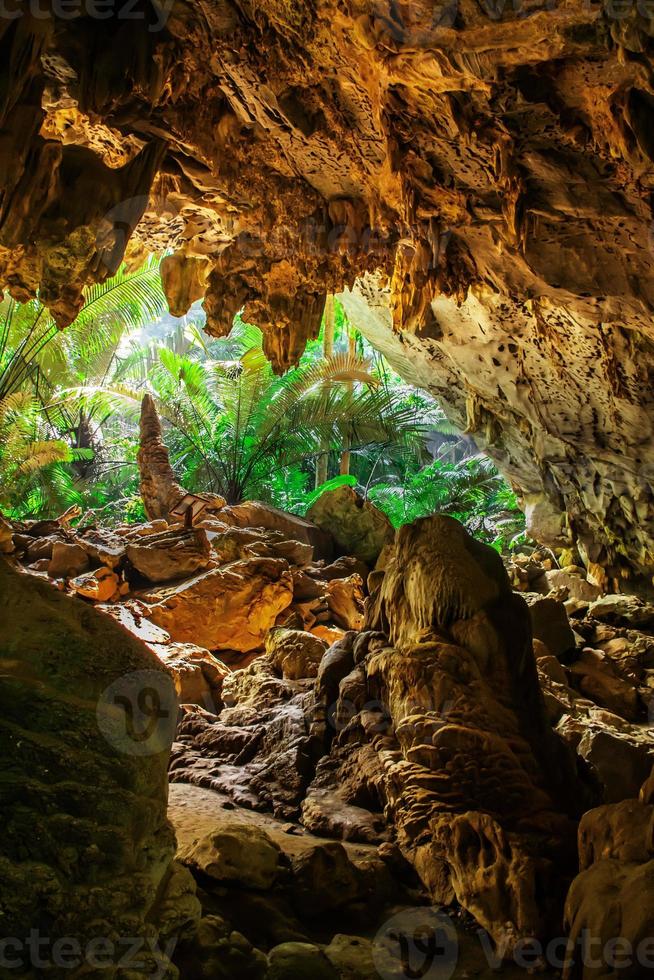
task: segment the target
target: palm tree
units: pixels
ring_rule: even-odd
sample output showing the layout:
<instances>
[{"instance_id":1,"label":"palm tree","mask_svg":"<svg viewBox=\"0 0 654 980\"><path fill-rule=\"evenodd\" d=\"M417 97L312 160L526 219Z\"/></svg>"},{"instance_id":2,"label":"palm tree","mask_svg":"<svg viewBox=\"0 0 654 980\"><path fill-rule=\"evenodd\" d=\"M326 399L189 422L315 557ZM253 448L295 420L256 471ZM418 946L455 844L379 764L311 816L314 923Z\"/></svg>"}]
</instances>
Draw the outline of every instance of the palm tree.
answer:
<instances>
[{"instance_id":1,"label":"palm tree","mask_svg":"<svg viewBox=\"0 0 654 980\"><path fill-rule=\"evenodd\" d=\"M75 321L64 331L60 331L39 298L21 305L8 296L0 304L0 418L4 429L3 448L0 454L0 500L14 500L13 508L47 510L64 501L78 501L74 478L91 477L106 416L99 415L100 406L91 405L73 395L72 386L104 383L110 378L120 345L126 333L156 318L166 309L159 273L159 260L151 257L136 271L121 270L115 277L85 290L85 303ZM22 495L23 505L16 503Z\"/></svg>"},{"instance_id":2,"label":"palm tree","mask_svg":"<svg viewBox=\"0 0 654 980\"><path fill-rule=\"evenodd\" d=\"M456 517L476 536L491 543L506 545L524 531L524 516L520 510L515 495L490 459L479 452L452 463L445 453L426 466L410 474L405 474L401 480L391 477L371 488L369 494L371 500L384 511L396 527L432 513L441 513Z\"/></svg>"},{"instance_id":3,"label":"palm tree","mask_svg":"<svg viewBox=\"0 0 654 980\"><path fill-rule=\"evenodd\" d=\"M30 516L53 502L56 506L64 500L70 501L70 496L66 472L62 465L73 461L77 456L63 440L50 438L44 428L39 400L28 392L13 392L0 399L0 509L15 517Z\"/></svg>"},{"instance_id":4,"label":"palm tree","mask_svg":"<svg viewBox=\"0 0 654 980\"><path fill-rule=\"evenodd\" d=\"M197 355L182 355L161 347L158 362L138 388L129 389L125 384L114 386L112 390L137 400L147 388L153 394L157 411L170 428L171 455L182 483L189 489L219 493L231 504L250 497L271 501L273 483L283 475L293 480L293 471L320 456L327 448L338 451L347 444L352 450L402 444L408 447L419 444L424 433L413 409L398 403L393 393L370 374L368 362L349 352L306 362L282 377L275 376L262 350L260 330L242 323L227 343L218 342Z\"/></svg>"}]
</instances>

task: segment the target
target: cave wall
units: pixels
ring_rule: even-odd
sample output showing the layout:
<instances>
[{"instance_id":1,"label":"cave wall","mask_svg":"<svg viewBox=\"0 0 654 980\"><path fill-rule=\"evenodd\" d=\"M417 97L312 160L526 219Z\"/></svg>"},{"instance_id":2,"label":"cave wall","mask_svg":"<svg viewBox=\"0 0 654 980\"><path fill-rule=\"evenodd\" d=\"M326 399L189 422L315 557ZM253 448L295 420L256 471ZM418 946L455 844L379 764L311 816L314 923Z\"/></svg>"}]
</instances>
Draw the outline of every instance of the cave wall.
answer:
<instances>
[{"instance_id":1,"label":"cave wall","mask_svg":"<svg viewBox=\"0 0 654 980\"><path fill-rule=\"evenodd\" d=\"M39 291L63 327L81 306L83 284L110 276L124 256L134 263L150 249L173 249L164 278L171 308L179 314L204 291L209 333L223 335L238 310L265 330L266 351L279 371L294 363L319 326L326 294L352 288L369 274L381 275L390 308L379 344L389 345L391 323L405 352L403 371L423 371L428 388L445 393L445 404L492 452L534 502L549 500L549 524L564 507L586 559L599 575L648 574L652 545L649 457L651 414L652 209L654 96L651 3L604 0L467 0L395 2L388 0L224 0L120 3L100 17L92 0L79 0L78 16L62 15L55 3L36 14L20 4L0 22L0 284L21 301Z\"/></svg>"},{"instance_id":2,"label":"cave wall","mask_svg":"<svg viewBox=\"0 0 654 980\"><path fill-rule=\"evenodd\" d=\"M651 489L654 472L653 438L654 396L651 380L651 341L642 333L628 330L624 324L598 324L542 301L519 303L486 291L471 289L461 306L446 296L435 299L421 328L393 331L389 293L370 275L341 296L349 317L375 347L382 351L396 370L411 383L429 390L444 408L449 418L495 460L522 497L529 529L538 540L552 547L577 546L592 577L604 587L629 589L639 576L620 577L651 565L653 503Z\"/></svg>"}]
</instances>

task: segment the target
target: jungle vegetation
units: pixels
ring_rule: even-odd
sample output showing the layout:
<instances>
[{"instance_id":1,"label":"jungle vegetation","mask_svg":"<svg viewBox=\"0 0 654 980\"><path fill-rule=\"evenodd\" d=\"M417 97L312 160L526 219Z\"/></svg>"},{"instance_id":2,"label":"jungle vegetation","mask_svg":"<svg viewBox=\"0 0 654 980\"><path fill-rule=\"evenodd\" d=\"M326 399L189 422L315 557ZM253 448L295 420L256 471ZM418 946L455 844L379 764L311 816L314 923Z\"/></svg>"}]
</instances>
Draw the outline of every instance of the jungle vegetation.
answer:
<instances>
[{"instance_id":1,"label":"jungle vegetation","mask_svg":"<svg viewBox=\"0 0 654 980\"><path fill-rule=\"evenodd\" d=\"M7 296L0 305L0 511L16 519L53 516L75 503L83 509L85 521L119 522L143 520L136 463L140 400L147 390L155 399L178 478L189 490L219 492L231 503L253 497L302 515L324 489L348 482L386 512L395 527L436 511L458 517L477 536L503 550L524 540L524 521L515 495L489 459L452 427L431 396L404 383L348 322L340 303L330 299L320 337L309 345L297 368L277 377L263 354L260 330L236 317L230 338L213 340L203 333L201 311L177 322L166 316L157 258L150 258L139 270L122 269L115 277L87 290L79 317L61 332L38 299L22 305Z\"/></svg>"}]
</instances>

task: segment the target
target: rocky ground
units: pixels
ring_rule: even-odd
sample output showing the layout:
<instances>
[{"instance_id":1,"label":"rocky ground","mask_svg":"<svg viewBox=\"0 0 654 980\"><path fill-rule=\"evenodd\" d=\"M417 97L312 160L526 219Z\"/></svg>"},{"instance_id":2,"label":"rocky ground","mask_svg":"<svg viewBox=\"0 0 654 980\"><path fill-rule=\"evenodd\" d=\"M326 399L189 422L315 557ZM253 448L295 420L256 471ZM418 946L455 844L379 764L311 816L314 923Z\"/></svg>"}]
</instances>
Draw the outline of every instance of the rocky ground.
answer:
<instances>
[{"instance_id":1,"label":"rocky ground","mask_svg":"<svg viewBox=\"0 0 654 980\"><path fill-rule=\"evenodd\" d=\"M180 705L170 764L169 817L177 833L178 859L195 879L179 878L174 906L185 895L173 960L185 977L335 978L403 977L417 950L388 940L396 914L430 915L447 907L459 950L455 977L490 975L493 957L504 955L507 977L526 965L559 966L544 951L547 938L570 935L568 976L592 977L573 941L586 928L604 938L643 939L651 921L654 810L650 777L654 756L648 709L654 688L654 606L627 595L602 595L578 566L560 564L549 551L517 558L506 564L449 518L426 518L394 535L384 517L346 488L324 497L310 522L252 502L213 511L190 527L159 521L125 527L72 526L69 519L0 525L0 547L12 565L107 614L169 669Z\"/></svg>"}]
</instances>

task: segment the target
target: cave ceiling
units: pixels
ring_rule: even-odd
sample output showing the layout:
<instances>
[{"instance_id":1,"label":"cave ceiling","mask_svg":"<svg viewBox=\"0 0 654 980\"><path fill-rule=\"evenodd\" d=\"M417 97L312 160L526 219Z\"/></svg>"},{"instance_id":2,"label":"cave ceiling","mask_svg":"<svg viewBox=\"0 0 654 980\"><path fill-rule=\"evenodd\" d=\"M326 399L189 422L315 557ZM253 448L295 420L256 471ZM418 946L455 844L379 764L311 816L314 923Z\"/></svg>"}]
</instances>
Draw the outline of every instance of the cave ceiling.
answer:
<instances>
[{"instance_id":1,"label":"cave ceiling","mask_svg":"<svg viewBox=\"0 0 654 980\"><path fill-rule=\"evenodd\" d=\"M352 0L216 0L101 3L97 0L35 1L4 6L0 21L0 286L21 301L39 292L63 328L72 321L82 302L82 287L153 250L170 250L163 274L171 311L179 315L203 295L209 333L226 335L237 310L263 328L267 353L279 371L292 365L319 328L326 294L343 292L348 310L403 373L432 390L504 468L549 527L566 511L561 540L574 539L598 575L650 574L654 549L652 319L654 300L652 206L654 143L654 4L644 0L469 0L396 2Z\"/></svg>"}]
</instances>

